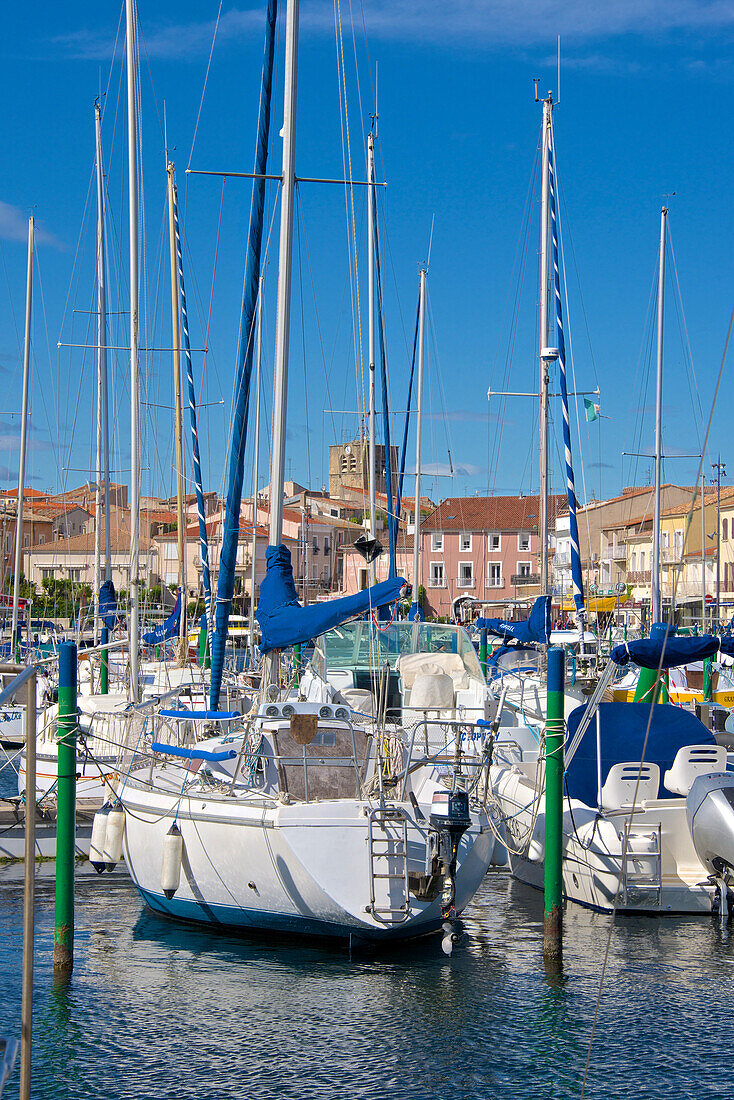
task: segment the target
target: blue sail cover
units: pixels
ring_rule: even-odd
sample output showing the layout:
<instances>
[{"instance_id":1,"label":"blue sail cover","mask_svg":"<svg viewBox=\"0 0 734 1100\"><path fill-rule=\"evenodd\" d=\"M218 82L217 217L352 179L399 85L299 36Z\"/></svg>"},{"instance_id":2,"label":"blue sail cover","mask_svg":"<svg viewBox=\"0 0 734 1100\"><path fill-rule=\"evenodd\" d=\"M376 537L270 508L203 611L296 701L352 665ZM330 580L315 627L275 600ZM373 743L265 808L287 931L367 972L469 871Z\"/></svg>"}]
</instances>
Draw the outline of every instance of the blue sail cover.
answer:
<instances>
[{"instance_id":1,"label":"blue sail cover","mask_svg":"<svg viewBox=\"0 0 734 1100\"><path fill-rule=\"evenodd\" d=\"M734 656L734 638L705 635L683 637L670 635L667 639L653 638L641 639L617 645L612 650L610 657L617 665L623 666L630 662L648 669L666 669L702 660L715 655L719 650L729 656Z\"/></svg>"},{"instance_id":2,"label":"blue sail cover","mask_svg":"<svg viewBox=\"0 0 734 1100\"><path fill-rule=\"evenodd\" d=\"M644 761L660 766L660 782L659 797L671 797L663 787L664 772L671 767L678 750L687 744L715 744L714 735L692 714L683 708L669 704L658 704L652 707L647 703L614 703L602 702L599 706L601 757L601 779L603 785L612 766L616 763L641 760L644 746ZM597 778L596 723L592 720L567 768L566 779L568 795L592 807L597 805ZM568 717L568 741L572 739L586 710L586 704L574 709Z\"/></svg>"},{"instance_id":3,"label":"blue sail cover","mask_svg":"<svg viewBox=\"0 0 734 1100\"><path fill-rule=\"evenodd\" d=\"M182 605L182 593L179 587L176 603L173 610L168 619L153 630L143 635L142 640L145 645L157 645L175 636L178 631Z\"/></svg>"},{"instance_id":4,"label":"blue sail cover","mask_svg":"<svg viewBox=\"0 0 734 1100\"><path fill-rule=\"evenodd\" d=\"M577 518L577 505L572 458L565 356L565 346L561 300L556 200L556 189L553 130L551 124L549 136L549 185L553 272L556 307L556 326L560 385L563 417L563 434L565 457L571 552L571 567L573 595L578 621L582 629L586 617Z\"/></svg>"},{"instance_id":5,"label":"blue sail cover","mask_svg":"<svg viewBox=\"0 0 734 1100\"><path fill-rule=\"evenodd\" d=\"M356 594L338 599L302 607L296 595L290 551L285 545L267 547L267 571L260 587L260 595L256 615L261 631L260 651L264 654L276 649L282 649L305 642L322 634L327 630L365 612L392 603L399 598L407 582L402 578L391 578Z\"/></svg>"},{"instance_id":6,"label":"blue sail cover","mask_svg":"<svg viewBox=\"0 0 734 1100\"><path fill-rule=\"evenodd\" d=\"M234 588L249 408L250 388L252 370L254 321L259 288L262 237L271 108L272 78L277 6L276 0L268 0L255 166L251 205L246 270L247 277L243 297L237 367L234 392L235 398L229 459L227 489L215 612L212 619L210 703L212 709L218 709L224 662L226 637Z\"/></svg>"},{"instance_id":7,"label":"blue sail cover","mask_svg":"<svg viewBox=\"0 0 734 1100\"><path fill-rule=\"evenodd\" d=\"M112 580L107 580L101 585L99 595L99 614L100 618L106 627L110 630L114 630L117 619L117 605L115 589Z\"/></svg>"},{"instance_id":8,"label":"blue sail cover","mask_svg":"<svg viewBox=\"0 0 734 1100\"><path fill-rule=\"evenodd\" d=\"M515 622L491 618L480 618L476 620L475 626L479 629L487 629L490 633L505 639L514 639L523 644L535 642L547 644L550 638L551 624L551 596L541 596L536 599L528 619Z\"/></svg>"}]
</instances>

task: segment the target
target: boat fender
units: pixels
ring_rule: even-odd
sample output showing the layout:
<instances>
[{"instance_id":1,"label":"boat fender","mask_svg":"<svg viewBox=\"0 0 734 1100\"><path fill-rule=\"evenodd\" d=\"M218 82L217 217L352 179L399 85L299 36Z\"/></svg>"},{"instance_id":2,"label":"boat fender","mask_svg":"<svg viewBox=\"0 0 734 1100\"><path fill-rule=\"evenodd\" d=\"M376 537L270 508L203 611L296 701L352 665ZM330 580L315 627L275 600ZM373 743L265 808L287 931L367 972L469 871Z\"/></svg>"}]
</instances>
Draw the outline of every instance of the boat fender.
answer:
<instances>
[{"instance_id":1,"label":"boat fender","mask_svg":"<svg viewBox=\"0 0 734 1100\"><path fill-rule=\"evenodd\" d=\"M105 803L94 815L89 855L89 861L97 873L101 873L107 868L104 854L108 817L111 807L109 803Z\"/></svg>"},{"instance_id":2,"label":"boat fender","mask_svg":"<svg viewBox=\"0 0 734 1100\"><path fill-rule=\"evenodd\" d=\"M121 858L123 837L125 822L125 816L122 808L119 804L108 811L106 832L103 856L108 871L112 871Z\"/></svg>"},{"instance_id":3,"label":"boat fender","mask_svg":"<svg viewBox=\"0 0 734 1100\"><path fill-rule=\"evenodd\" d=\"M183 850L183 839L177 824L174 822L166 835L163 844L161 879L161 887L166 898L170 900L175 894L179 887Z\"/></svg>"}]
</instances>

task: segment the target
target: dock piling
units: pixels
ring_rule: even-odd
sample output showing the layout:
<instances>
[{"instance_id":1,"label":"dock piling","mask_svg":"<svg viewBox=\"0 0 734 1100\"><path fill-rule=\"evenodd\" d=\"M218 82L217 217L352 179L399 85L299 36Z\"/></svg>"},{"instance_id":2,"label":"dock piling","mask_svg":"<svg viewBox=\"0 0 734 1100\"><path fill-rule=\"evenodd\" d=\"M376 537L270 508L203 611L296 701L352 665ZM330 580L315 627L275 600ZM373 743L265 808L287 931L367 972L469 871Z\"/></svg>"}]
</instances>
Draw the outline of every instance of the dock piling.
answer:
<instances>
[{"instance_id":1,"label":"dock piling","mask_svg":"<svg viewBox=\"0 0 734 1100\"><path fill-rule=\"evenodd\" d=\"M74 642L64 642L59 647L58 767L57 802L55 917L53 969L55 978L65 978L71 975L73 967L75 838L77 697L77 648Z\"/></svg>"},{"instance_id":2,"label":"dock piling","mask_svg":"<svg viewBox=\"0 0 734 1100\"><path fill-rule=\"evenodd\" d=\"M487 673L488 651L488 631L486 628L482 628L480 632L479 657L480 663L485 680L486 679Z\"/></svg>"},{"instance_id":3,"label":"dock piling","mask_svg":"<svg viewBox=\"0 0 734 1100\"><path fill-rule=\"evenodd\" d=\"M564 700L565 656L563 648L551 646L547 653L546 779L545 786L545 847L544 870L544 957L549 958L560 958L562 953L563 880L562 876L563 830L564 735L565 729Z\"/></svg>"}]
</instances>

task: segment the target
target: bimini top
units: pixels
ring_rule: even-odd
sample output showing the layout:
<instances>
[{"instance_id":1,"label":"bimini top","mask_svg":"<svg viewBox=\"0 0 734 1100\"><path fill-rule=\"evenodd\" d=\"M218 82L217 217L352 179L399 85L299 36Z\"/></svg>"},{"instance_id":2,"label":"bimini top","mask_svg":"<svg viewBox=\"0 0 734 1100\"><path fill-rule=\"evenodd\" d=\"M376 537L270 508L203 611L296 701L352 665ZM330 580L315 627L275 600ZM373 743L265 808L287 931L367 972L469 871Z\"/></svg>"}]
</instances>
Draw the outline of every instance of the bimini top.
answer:
<instances>
[{"instance_id":1,"label":"bimini top","mask_svg":"<svg viewBox=\"0 0 734 1100\"><path fill-rule=\"evenodd\" d=\"M705 635L689 637L681 637L671 634L666 637L655 637L637 640L615 646L611 652L611 658L618 666L623 666L630 662L649 669L666 669L695 662L713 656L719 651L730 656L734 656L734 638Z\"/></svg>"},{"instance_id":2,"label":"bimini top","mask_svg":"<svg viewBox=\"0 0 734 1100\"><path fill-rule=\"evenodd\" d=\"M256 616L261 629L260 653L281 649L311 640L328 630L356 616L396 601L408 586L403 578L392 578L353 595L304 607L299 604L295 588L290 551L283 545L268 547L266 553L267 571L260 588L260 595Z\"/></svg>"},{"instance_id":3,"label":"bimini top","mask_svg":"<svg viewBox=\"0 0 734 1100\"><path fill-rule=\"evenodd\" d=\"M685 745L716 745L713 735L690 711L670 704L603 702L598 707L599 739L601 747L601 780L603 785L612 766L617 763L642 760L643 746L645 762L659 765L661 777L658 797L672 797L663 787L664 772L672 767L677 751ZM592 720L566 770L567 794L590 806L597 806L597 737L596 722ZM574 709L568 717L568 740L572 739L586 711L586 704Z\"/></svg>"},{"instance_id":4,"label":"bimini top","mask_svg":"<svg viewBox=\"0 0 734 1100\"><path fill-rule=\"evenodd\" d=\"M551 628L551 596L541 596L536 599L528 619L517 622L508 621L492 618L479 618L476 622L477 629L486 629L493 634L504 639L514 639L522 644L535 643L549 643Z\"/></svg>"}]
</instances>

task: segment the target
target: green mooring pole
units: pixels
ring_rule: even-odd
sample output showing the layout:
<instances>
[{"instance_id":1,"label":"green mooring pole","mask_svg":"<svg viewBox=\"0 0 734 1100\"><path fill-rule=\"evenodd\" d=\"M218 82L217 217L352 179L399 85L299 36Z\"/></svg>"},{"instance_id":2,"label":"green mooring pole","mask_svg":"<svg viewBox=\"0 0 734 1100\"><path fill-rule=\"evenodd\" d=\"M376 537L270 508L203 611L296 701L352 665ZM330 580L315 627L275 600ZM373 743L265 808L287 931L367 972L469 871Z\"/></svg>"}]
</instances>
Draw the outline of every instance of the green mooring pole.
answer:
<instances>
[{"instance_id":1,"label":"green mooring pole","mask_svg":"<svg viewBox=\"0 0 734 1100\"><path fill-rule=\"evenodd\" d=\"M102 648L100 655L100 694L107 694L109 686L109 650ZM106 626L101 628L100 642L103 647L109 645L109 630Z\"/></svg>"},{"instance_id":2,"label":"green mooring pole","mask_svg":"<svg viewBox=\"0 0 734 1100\"><path fill-rule=\"evenodd\" d=\"M301 655L301 644L298 643L293 646L294 652L295 686L300 686Z\"/></svg>"},{"instance_id":3,"label":"green mooring pole","mask_svg":"<svg viewBox=\"0 0 734 1100\"><path fill-rule=\"evenodd\" d=\"M71 974L73 967L75 838L76 762L77 696L77 648L74 642L64 642L59 647L58 757L55 916L53 970L55 977L65 978Z\"/></svg>"},{"instance_id":4,"label":"green mooring pole","mask_svg":"<svg viewBox=\"0 0 734 1100\"><path fill-rule=\"evenodd\" d=\"M486 628L482 628L480 632L479 659L483 674L486 680L487 672L488 650L488 632Z\"/></svg>"},{"instance_id":5,"label":"green mooring pole","mask_svg":"<svg viewBox=\"0 0 734 1100\"><path fill-rule=\"evenodd\" d=\"M202 668L207 669L211 668L210 650L208 640L206 616L202 614L200 622L199 645L199 663Z\"/></svg>"},{"instance_id":6,"label":"green mooring pole","mask_svg":"<svg viewBox=\"0 0 734 1100\"><path fill-rule=\"evenodd\" d=\"M563 648L553 646L547 650L547 701L546 746L545 823L544 888L544 957L549 958L560 958L562 953L562 920L563 898L562 861L563 843L563 795L564 757L563 753L565 726L564 715L564 690L565 656Z\"/></svg>"}]
</instances>

